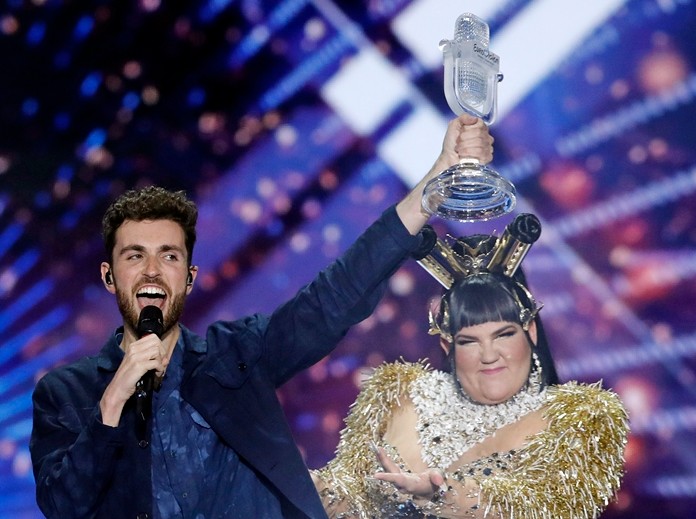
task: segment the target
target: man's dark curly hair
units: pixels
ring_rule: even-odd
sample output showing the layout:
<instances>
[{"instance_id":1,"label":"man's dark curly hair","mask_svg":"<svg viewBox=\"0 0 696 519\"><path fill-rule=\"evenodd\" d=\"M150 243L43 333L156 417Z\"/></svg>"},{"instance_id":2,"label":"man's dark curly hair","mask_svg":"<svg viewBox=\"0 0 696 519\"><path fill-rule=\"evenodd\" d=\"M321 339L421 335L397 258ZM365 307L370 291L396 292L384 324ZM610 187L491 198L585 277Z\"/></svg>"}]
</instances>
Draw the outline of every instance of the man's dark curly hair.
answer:
<instances>
[{"instance_id":1,"label":"man's dark curly hair","mask_svg":"<svg viewBox=\"0 0 696 519\"><path fill-rule=\"evenodd\" d=\"M112 263L116 230L127 220L139 221L148 220L170 220L179 224L184 232L189 266L191 265L194 245L196 240L196 226L198 210L194 202L188 200L184 191L173 192L157 186L151 186L138 190L129 190L116 199L107 210L102 220L102 234L107 256Z\"/></svg>"}]
</instances>

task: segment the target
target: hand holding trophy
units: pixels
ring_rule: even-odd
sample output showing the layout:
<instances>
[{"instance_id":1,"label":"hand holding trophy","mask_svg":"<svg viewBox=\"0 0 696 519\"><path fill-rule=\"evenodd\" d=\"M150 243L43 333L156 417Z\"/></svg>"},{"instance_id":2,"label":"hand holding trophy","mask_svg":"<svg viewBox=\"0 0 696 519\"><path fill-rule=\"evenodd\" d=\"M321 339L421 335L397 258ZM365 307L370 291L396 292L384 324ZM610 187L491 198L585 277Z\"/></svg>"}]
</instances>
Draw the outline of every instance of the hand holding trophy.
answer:
<instances>
[{"instance_id":1,"label":"hand holding trophy","mask_svg":"<svg viewBox=\"0 0 696 519\"><path fill-rule=\"evenodd\" d=\"M441 40L440 45L444 55L444 92L449 106L456 115L467 113L479 118L489 125L493 122L497 109L497 83L503 78L499 71L499 57L488 49L489 37L489 27L481 18L466 12L457 18L453 40ZM492 169L471 158L461 158L460 163L445 170L427 184L423 192L422 205L427 212L443 218L465 222L487 220L511 211L515 207L516 197L515 186Z\"/></svg>"}]
</instances>

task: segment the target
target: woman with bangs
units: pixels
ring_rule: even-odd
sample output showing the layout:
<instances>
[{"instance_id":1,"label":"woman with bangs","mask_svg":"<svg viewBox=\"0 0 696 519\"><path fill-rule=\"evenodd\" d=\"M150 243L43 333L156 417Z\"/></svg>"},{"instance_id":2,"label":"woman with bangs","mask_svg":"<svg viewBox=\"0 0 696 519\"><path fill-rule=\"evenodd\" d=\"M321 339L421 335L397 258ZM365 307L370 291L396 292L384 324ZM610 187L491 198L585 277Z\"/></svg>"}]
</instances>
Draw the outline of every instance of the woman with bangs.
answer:
<instances>
[{"instance_id":1,"label":"woman with bangs","mask_svg":"<svg viewBox=\"0 0 696 519\"><path fill-rule=\"evenodd\" d=\"M501 238L479 235L458 239L451 245L441 241L419 262L447 288L436 308L430 310L430 333L439 336L439 344L448 359L448 371L434 370L425 363L391 362L378 367L362 388L345 422L335 458L312 475L329 517L345 519L372 518L595 518L617 493L623 472L623 454L628 432L626 412L617 395L597 384L559 383L536 302L519 267L524 256L540 233L539 221L532 215L519 215ZM531 237L516 239L529 224L537 233Z\"/></svg>"}]
</instances>

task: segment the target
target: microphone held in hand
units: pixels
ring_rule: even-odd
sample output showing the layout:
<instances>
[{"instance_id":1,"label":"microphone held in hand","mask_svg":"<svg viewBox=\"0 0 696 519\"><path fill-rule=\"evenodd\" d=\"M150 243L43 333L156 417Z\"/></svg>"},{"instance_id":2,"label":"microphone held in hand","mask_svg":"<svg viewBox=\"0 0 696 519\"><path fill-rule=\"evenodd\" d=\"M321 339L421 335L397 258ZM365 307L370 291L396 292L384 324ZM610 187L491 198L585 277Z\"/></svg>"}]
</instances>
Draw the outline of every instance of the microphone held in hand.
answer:
<instances>
[{"instance_id":1,"label":"microphone held in hand","mask_svg":"<svg viewBox=\"0 0 696 519\"><path fill-rule=\"evenodd\" d=\"M140 314L136 330L139 338L143 337L150 334L156 334L160 339L164 331L163 318L162 311L157 306L151 305L143 308ZM148 405L151 401L155 378L155 370L150 370L136 383L136 404L138 415L145 421L150 412L150 405Z\"/></svg>"},{"instance_id":2,"label":"microphone held in hand","mask_svg":"<svg viewBox=\"0 0 696 519\"><path fill-rule=\"evenodd\" d=\"M164 330L163 319L163 314L159 307L152 305L150 305L143 308L140 314L137 326L137 332L140 338L141 338L149 334L154 334L161 338Z\"/></svg>"}]
</instances>

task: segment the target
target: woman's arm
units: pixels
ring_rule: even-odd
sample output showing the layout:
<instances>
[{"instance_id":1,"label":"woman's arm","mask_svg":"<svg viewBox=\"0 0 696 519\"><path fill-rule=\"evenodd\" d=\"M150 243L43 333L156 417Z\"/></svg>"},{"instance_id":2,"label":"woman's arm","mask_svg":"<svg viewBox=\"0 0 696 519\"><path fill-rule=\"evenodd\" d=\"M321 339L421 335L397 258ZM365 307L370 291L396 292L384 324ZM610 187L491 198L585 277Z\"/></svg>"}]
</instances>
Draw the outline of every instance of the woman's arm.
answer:
<instances>
[{"instance_id":1,"label":"woman's arm","mask_svg":"<svg viewBox=\"0 0 696 519\"><path fill-rule=\"evenodd\" d=\"M423 364L396 362L381 365L365 383L345 420L346 426L341 432L335 458L320 470L313 471L312 476L329 517L355 518L378 516L377 511L384 498L380 485L372 476L378 467L373 446L376 442L380 442L389 427L393 417L413 381L427 372L429 368Z\"/></svg>"}]
</instances>

